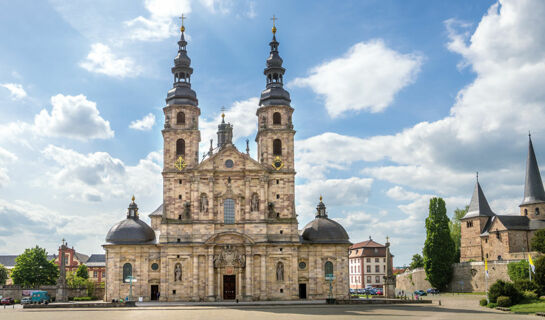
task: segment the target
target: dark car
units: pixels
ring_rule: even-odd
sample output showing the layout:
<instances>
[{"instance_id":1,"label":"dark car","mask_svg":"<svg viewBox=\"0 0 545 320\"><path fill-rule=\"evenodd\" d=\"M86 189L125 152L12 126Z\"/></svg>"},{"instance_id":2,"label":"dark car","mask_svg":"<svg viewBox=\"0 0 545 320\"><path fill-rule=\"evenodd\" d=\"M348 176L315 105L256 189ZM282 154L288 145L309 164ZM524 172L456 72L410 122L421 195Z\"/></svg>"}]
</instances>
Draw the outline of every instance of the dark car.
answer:
<instances>
[{"instance_id":1,"label":"dark car","mask_svg":"<svg viewBox=\"0 0 545 320\"><path fill-rule=\"evenodd\" d=\"M425 296L428 294L423 290L417 290L413 292L415 293L413 294L420 296Z\"/></svg>"},{"instance_id":2,"label":"dark car","mask_svg":"<svg viewBox=\"0 0 545 320\"><path fill-rule=\"evenodd\" d=\"M349 293L352 295L356 294L356 289L349 289Z\"/></svg>"},{"instance_id":3,"label":"dark car","mask_svg":"<svg viewBox=\"0 0 545 320\"><path fill-rule=\"evenodd\" d=\"M15 303L14 299L9 297L5 297L7 298L2 298L0 302L1 305L11 305Z\"/></svg>"},{"instance_id":4,"label":"dark car","mask_svg":"<svg viewBox=\"0 0 545 320\"><path fill-rule=\"evenodd\" d=\"M428 294L439 294L439 290L435 288L429 288L427 291Z\"/></svg>"}]
</instances>

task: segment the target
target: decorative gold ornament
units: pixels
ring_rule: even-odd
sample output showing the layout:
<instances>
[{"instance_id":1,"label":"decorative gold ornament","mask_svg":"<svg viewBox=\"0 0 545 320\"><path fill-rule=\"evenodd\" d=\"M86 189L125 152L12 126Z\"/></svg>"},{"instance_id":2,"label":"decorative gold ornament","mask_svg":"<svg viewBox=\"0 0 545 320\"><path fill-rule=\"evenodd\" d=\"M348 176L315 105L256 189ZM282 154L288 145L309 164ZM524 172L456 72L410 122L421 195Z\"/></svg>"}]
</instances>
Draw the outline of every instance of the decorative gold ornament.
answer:
<instances>
[{"instance_id":1,"label":"decorative gold ornament","mask_svg":"<svg viewBox=\"0 0 545 320\"><path fill-rule=\"evenodd\" d=\"M187 165L187 164L183 158L182 156L179 156L175 163L175 167L180 171L182 171Z\"/></svg>"},{"instance_id":2,"label":"decorative gold ornament","mask_svg":"<svg viewBox=\"0 0 545 320\"><path fill-rule=\"evenodd\" d=\"M272 167L276 170L280 170L284 165L284 164L280 156L276 156L272 163Z\"/></svg>"}]
</instances>

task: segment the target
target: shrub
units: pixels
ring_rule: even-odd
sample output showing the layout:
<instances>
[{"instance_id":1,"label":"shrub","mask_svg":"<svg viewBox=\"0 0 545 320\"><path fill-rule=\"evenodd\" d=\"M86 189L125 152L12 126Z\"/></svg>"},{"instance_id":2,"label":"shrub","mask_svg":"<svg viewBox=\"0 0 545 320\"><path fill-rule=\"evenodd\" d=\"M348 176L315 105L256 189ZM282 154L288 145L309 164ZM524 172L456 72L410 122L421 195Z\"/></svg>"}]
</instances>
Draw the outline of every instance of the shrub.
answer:
<instances>
[{"instance_id":1,"label":"shrub","mask_svg":"<svg viewBox=\"0 0 545 320\"><path fill-rule=\"evenodd\" d=\"M545 295L545 255L543 255L535 260L534 262L535 268L535 277L532 277L536 284L538 288L538 294L543 295Z\"/></svg>"},{"instance_id":2,"label":"shrub","mask_svg":"<svg viewBox=\"0 0 545 320\"><path fill-rule=\"evenodd\" d=\"M489 308L493 308L492 309L497 307L497 303L493 303L491 302L487 304L488 309Z\"/></svg>"},{"instance_id":3,"label":"shrub","mask_svg":"<svg viewBox=\"0 0 545 320\"><path fill-rule=\"evenodd\" d=\"M484 298L479 301L480 306L487 306L488 302L487 299Z\"/></svg>"},{"instance_id":4,"label":"shrub","mask_svg":"<svg viewBox=\"0 0 545 320\"><path fill-rule=\"evenodd\" d=\"M497 299L497 305L500 307L510 307L512 305L511 300L509 297L505 296L499 296Z\"/></svg>"},{"instance_id":5,"label":"shrub","mask_svg":"<svg viewBox=\"0 0 545 320\"><path fill-rule=\"evenodd\" d=\"M522 294L524 299L529 300L537 300L538 298L538 296L536 292L534 291L523 291L523 293Z\"/></svg>"},{"instance_id":6,"label":"shrub","mask_svg":"<svg viewBox=\"0 0 545 320\"><path fill-rule=\"evenodd\" d=\"M525 280L515 280L514 283L515 288L520 292L529 291L537 291L538 288L535 282L531 281L527 279L523 279Z\"/></svg>"},{"instance_id":7,"label":"shrub","mask_svg":"<svg viewBox=\"0 0 545 320\"><path fill-rule=\"evenodd\" d=\"M497 298L501 296L505 296L510 298L512 303L517 303L521 300L521 295L519 291L515 287L512 283L499 280L490 286L488 295L489 301L493 303L497 303Z\"/></svg>"},{"instance_id":8,"label":"shrub","mask_svg":"<svg viewBox=\"0 0 545 320\"><path fill-rule=\"evenodd\" d=\"M74 297L74 299L72 300L77 301L91 301L92 299L92 297L86 296L82 297Z\"/></svg>"},{"instance_id":9,"label":"shrub","mask_svg":"<svg viewBox=\"0 0 545 320\"><path fill-rule=\"evenodd\" d=\"M20 304L20 300L18 299L14 299L14 303L16 304Z\"/></svg>"},{"instance_id":10,"label":"shrub","mask_svg":"<svg viewBox=\"0 0 545 320\"><path fill-rule=\"evenodd\" d=\"M508 274L511 280L511 281L515 282L519 280L524 280L529 279L529 262L526 260L521 260L517 262L510 262L508 265Z\"/></svg>"}]
</instances>

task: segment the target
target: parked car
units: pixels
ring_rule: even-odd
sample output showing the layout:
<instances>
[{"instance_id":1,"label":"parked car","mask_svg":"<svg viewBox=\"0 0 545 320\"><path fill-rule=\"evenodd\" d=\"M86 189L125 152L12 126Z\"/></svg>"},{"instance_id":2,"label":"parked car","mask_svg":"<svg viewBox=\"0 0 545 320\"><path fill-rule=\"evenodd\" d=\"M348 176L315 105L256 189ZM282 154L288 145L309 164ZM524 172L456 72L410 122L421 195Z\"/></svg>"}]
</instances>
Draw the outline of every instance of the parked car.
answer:
<instances>
[{"instance_id":1,"label":"parked car","mask_svg":"<svg viewBox=\"0 0 545 320\"><path fill-rule=\"evenodd\" d=\"M21 304L30 304L31 302L31 297L25 297L21 299Z\"/></svg>"},{"instance_id":2,"label":"parked car","mask_svg":"<svg viewBox=\"0 0 545 320\"><path fill-rule=\"evenodd\" d=\"M383 295L383 289L382 288L378 288L377 290L376 288L376 294L379 295Z\"/></svg>"},{"instance_id":3,"label":"parked car","mask_svg":"<svg viewBox=\"0 0 545 320\"><path fill-rule=\"evenodd\" d=\"M439 294L439 290L434 288L429 288L428 290L427 288L427 293L430 294Z\"/></svg>"},{"instance_id":4,"label":"parked car","mask_svg":"<svg viewBox=\"0 0 545 320\"><path fill-rule=\"evenodd\" d=\"M357 294L356 289L349 289L349 293L352 295L356 294L356 292Z\"/></svg>"},{"instance_id":5,"label":"parked car","mask_svg":"<svg viewBox=\"0 0 545 320\"><path fill-rule=\"evenodd\" d=\"M376 293L376 289L372 287L367 287L363 290L365 290L365 294L374 295L378 294Z\"/></svg>"},{"instance_id":6,"label":"parked car","mask_svg":"<svg viewBox=\"0 0 545 320\"><path fill-rule=\"evenodd\" d=\"M0 300L0 304L3 305L11 305L15 303L14 299L10 297L5 297L7 298L3 298Z\"/></svg>"},{"instance_id":7,"label":"parked car","mask_svg":"<svg viewBox=\"0 0 545 320\"><path fill-rule=\"evenodd\" d=\"M417 290L413 292L415 293L413 294L420 296L425 296L428 294L423 290Z\"/></svg>"},{"instance_id":8,"label":"parked car","mask_svg":"<svg viewBox=\"0 0 545 320\"><path fill-rule=\"evenodd\" d=\"M35 304L48 303L52 300L46 291L36 291L32 293L31 299L31 303Z\"/></svg>"},{"instance_id":9,"label":"parked car","mask_svg":"<svg viewBox=\"0 0 545 320\"><path fill-rule=\"evenodd\" d=\"M359 288L361 289L356 289L356 293L359 294L365 294L365 289L363 289Z\"/></svg>"}]
</instances>

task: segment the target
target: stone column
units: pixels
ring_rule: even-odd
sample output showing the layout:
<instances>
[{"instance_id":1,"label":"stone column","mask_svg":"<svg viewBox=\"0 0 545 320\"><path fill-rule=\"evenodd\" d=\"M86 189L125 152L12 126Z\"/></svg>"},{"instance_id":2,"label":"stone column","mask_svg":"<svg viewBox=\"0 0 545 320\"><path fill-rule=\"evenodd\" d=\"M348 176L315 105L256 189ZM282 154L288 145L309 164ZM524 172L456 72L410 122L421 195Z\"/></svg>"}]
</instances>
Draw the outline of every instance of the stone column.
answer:
<instances>
[{"instance_id":1,"label":"stone column","mask_svg":"<svg viewBox=\"0 0 545 320\"><path fill-rule=\"evenodd\" d=\"M214 179L213 177L209 177L208 182L209 180L209 196L208 194L209 202L209 219L212 220L214 219L215 202L214 191Z\"/></svg>"},{"instance_id":2,"label":"stone column","mask_svg":"<svg viewBox=\"0 0 545 320\"><path fill-rule=\"evenodd\" d=\"M325 279L325 278L324 274L322 270L323 264L322 258L319 255L321 255L321 252L317 255L316 260L316 278L317 290L317 294L322 295L323 293L323 286Z\"/></svg>"},{"instance_id":3,"label":"stone column","mask_svg":"<svg viewBox=\"0 0 545 320\"><path fill-rule=\"evenodd\" d=\"M267 198L266 187L267 181L266 183L266 179L264 176L260 178L260 183L265 186L264 187L260 189L260 217L262 220L267 218L268 203Z\"/></svg>"},{"instance_id":4,"label":"stone column","mask_svg":"<svg viewBox=\"0 0 545 320\"><path fill-rule=\"evenodd\" d=\"M208 284L207 282L208 288L208 293L207 293L209 302L210 301L214 301L214 272L213 257L214 249L215 248L211 247L208 250Z\"/></svg>"},{"instance_id":5,"label":"stone column","mask_svg":"<svg viewBox=\"0 0 545 320\"><path fill-rule=\"evenodd\" d=\"M293 299L297 299L298 297L298 278L299 280L298 273L298 258L296 254L295 253L292 257L292 261L291 284L291 294Z\"/></svg>"},{"instance_id":6,"label":"stone column","mask_svg":"<svg viewBox=\"0 0 545 320\"><path fill-rule=\"evenodd\" d=\"M190 203L191 207L190 210L191 220L199 220L199 214L200 212L199 207L198 186L199 179L194 176L190 178Z\"/></svg>"},{"instance_id":7,"label":"stone column","mask_svg":"<svg viewBox=\"0 0 545 320\"><path fill-rule=\"evenodd\" d=\"M267 298L268 296L267 292L266 291L266 283L267 279L266 274L266 252L264 252L261 256L261 299L263 300ZM267 248L263 249L266 250L266 249Z\"/></svg>"},{"instance_id":8,"label":"stone column","mask_svg":"<svg viewBox=\"0 0 545 320\"><path fill-rule=\"evenodd\" d=\"M253 290L252 281L253 259L251 247L249 246L247 247L246 248L246 257L245 262L246 260L245 273L246 277L245 281L246 291L245 293L246 295L245 299L249 301L253 300L252 299L252 288Z\"/></svg>"},{"instance_id":9,"label":"stone column","mask_svg":"<svg viewBox=\"0 0 545 320\"><path fill-rule=\"evenodd\" d=\"M245 180L245 203L244 207L245 213L245 220L250 220L250 203L251 199L250 192L250 184L251 180L250 177L245 177L244 182Z\"/></svg>"},{"instance_id":10,"label":"stone column","mask_svg":"<svg viewBox=\"0 0 545 320\"><path fill-rule=\"evenodd\" d=\"M198 274L198 255L195 249L194 248L193 253L193 267L192 282L193 294L193 298L194 302L199 300L198 293L198 283L199 279Z\"/></svg>"}]
</instances>

